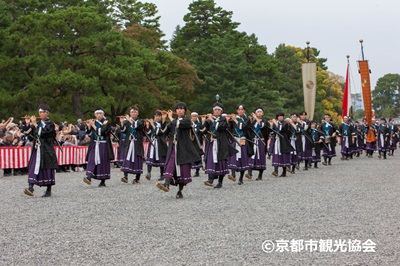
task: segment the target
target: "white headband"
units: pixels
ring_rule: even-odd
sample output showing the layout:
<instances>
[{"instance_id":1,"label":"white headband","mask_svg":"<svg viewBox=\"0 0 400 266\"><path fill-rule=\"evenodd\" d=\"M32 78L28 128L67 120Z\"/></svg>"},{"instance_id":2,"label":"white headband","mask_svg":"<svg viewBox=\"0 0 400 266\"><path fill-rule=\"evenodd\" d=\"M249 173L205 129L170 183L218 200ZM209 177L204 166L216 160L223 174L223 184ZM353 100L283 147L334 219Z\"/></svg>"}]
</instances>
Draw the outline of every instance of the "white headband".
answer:
<instances>
[{"instance_id":1,"label":"white headband","mask_svg":"<svg viewBox=\"0 0 400 266\"><path fill-rule=\"evenodd\" d=\"M130 112L137 112L138 114L138 110L134 109L131 109Z\"/></svg>"},{"instance_id":2,"label":"white headband","mask_svg":"<svg viewBox=\"0 0 400 266\"><path fill-rule=\"evenodd\" d=\"M38 112L48 112L50 111L46 110L39 108Z\"/></svg>"},{"instance_id":3,"label":"white headband","mask_svg":"<svg viewBox=\"0 0 400 266\"><path fill-rule=\"evenodd\" d=\"M198 113L196 112L192 112L191 115L194 116L198 116Z\"/></svg>"},{"instance_id":4,"label":"white headband","mask_svg":"<svg viewBox=\"0 0 400 266\"><path fill-rule=\"evenodd\" d=\"M258 113L256 112L260 112L264 113L262 109L258 109L254 112Z\"/></svg>"},{"instance_id":5,"label":"white headband","mask_svg":"<svg viewBox=\"0 0 400 266\"><path fill-rule=\"evenodd\" d=\"M96 110L94 113L94 114L99 113L103 113L104 115L104 111L99 109L100 110Z\"/></svg>"},{"instance_id":6,"label":"white headband","mask_svg":"<svg viewBox=\"0 0 400 266\"><path fill-rule=\"evenodd\" d=\"M215 110L221 110L222 111L224 109L220 108L222 107L216 106L212 109Z\"/></svg>"}]
</instances>

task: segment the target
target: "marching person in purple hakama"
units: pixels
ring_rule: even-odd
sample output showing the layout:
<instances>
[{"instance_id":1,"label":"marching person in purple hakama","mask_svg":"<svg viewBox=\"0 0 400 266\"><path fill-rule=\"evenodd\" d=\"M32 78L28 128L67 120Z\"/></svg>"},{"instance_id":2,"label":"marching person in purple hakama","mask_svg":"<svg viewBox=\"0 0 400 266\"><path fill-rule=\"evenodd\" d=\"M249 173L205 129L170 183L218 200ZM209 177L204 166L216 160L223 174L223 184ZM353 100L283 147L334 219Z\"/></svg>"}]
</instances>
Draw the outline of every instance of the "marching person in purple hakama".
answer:
<instances>
[{"instance_id":1,"label":"marching person in purple hakama","mask_svg":"<svg viewBox=\"0 0 400 266\"><path fill-rule=\"evenodd\" d=\"M122 133L121 131L121 127L119 126L118 125L115 131L115 135L117 136L118 140L118 144L117 155L118 159L114 164L116 168L121 168L122 166L124 156L125 152L125 142L126 134Z\"/></svg>"},{"instance_id":2,"label":"marching person in purple hakama","mask_svg":"<svg viewBox=\"0 0 400 266\"><path fill-rule=\"evenodd\" d=\"M125 150L124 159L121 170L125 175L121 178L121 182L128 183L128 174L134 174L135 178L132 182L132 184L140 184L140 177L143 172L143 159L144 155L142 130L144 129L144 122L142 119L138 119L139 110L136 106L132 106L130 111L130 115L120 119L122 125L121 128L121 132L126 134L125 145Z\"/></svg>"},{"instance_id":3,"label":"marching person in purple hakama","mask_svg":"<svg viewBox=\"0 0 400 266\"><path fill-rule=\"evenodd\" d=\"M213 114L208 114L207 117L202 117L202 127L200 130L203 134L207 134L207 141L205 151L206 168L205 173L208 174L208 180L204 182L204 185L216 188L222 188L224 176L229 173L228 166L228 160L238 151L234 149L229 141L228 124L229 116L222 116L223 110L223 105L218 102L213 105ZM215 187L213 183L214 179L219 180Z\"/></svg>"},{"instance_id":4,"label":"marching person in purple hakama","mask_svg":"<svg viewBox=\"0 0 400 266\"><path fill-rule=\"evenodd\" d=\"M372 125L368 125L368 123L366 119L364 117L363 121L364 127L364 140L365 144L366 156L368 156L368 158L373 158L373 153L376 149L376 143L377 127L375 123L376 119L372 118ZM374 136L372 141L370 140L369 142L368 137L368 133L369 131L373 132Z\"/></svg>"},{"instance_id":5,"label":"marching person in purple hakama","mask_svg":"<svg viewBox=\"0 0 400 266\"><path fill-rule=\"evenodd\" d=\"M349 160L349 158L352 158L353 150L353 146L355 135L354 127L349 123L349 117L344 115L342 124L339 127L338 132L340 139L341 149L341 153L342 155L341 160Z\"/></svg>"},{"instance_id":6,"label":"marching person in purple hakama","mask_svg":"<svg viewBox=\"0 0 400 266\"><path fill-rule=\"evenodd\" d=\"M299 114L299 124L298 126L300 130L300 134L302 148L302 152L300 154L300 160L303 160L305 164L303 170L308 170L309 167L311 167L311 162L313 157L312 153L313 147L313 143L312 139L310 135L310 122L307 118L307 112L303 111L302 110Z\"/></svg>"},{"instance_id":7,"label":"marching person in purple hakama","mask_svg":"<svg viewBox=\"0 0 400 266\"><path fill-rule=\"evenodd\" d=\"M248 140L251 138L248 131L249 131L251 126L250 119L245 115L246 107L242 104L240 104L236 107L237 111L237 115L232 113L229 123L229 130L233 132L231 137L234 138L232 144L235 149L239 152L232 156L229 161L228 168L231 169L231 175L227 177L232 180L236 180L236 172L240 172L240 175L238 183L239 185L243 185L243 179L245 171L250 169L250 164L249 159L254 153L254 148ZM248 173L245 178L251 179L252 178Z\"/></svg>"},{"instance_id":8,"label":"marching person in purple hakama","mask_svg":"<svg viewBox=\"0 0 400 266\"><path fill-rule=\"evenodd\" d=\"M378 157L380 160L383 155L383 159L387 159L386 155L389 149L388 145L389 143L389 129L387 125L386 124L386 119L382 117L380 120L380 124L378 128L378 132L377 136L378 140L378 149L379 155Z\"/></svg>"},{"instance_id":9,"label":"marching person in purple hakama","mask_svg":"<svg viewBox=\"0 0 400 266\"><path fill-rule=\"evenodd\" d=\"M314 168L318 168L318 164L321 160L321 145L325 145L325 143L323 143L324 139L323 135L317 128L317 124L314 120L310 122L310 127L308 131L309 131L312 142L311 146L312 148L312 157L311 162L314 163Z\"/></svg>"},{"instance_id":10,"label":"marching person in purple hakama","mask_svg":"<svg viewBox=\"0 0 400 266\"><path fill-rule=\"evenodd\" d=\"M278 168L282 167L283 171L280 177L286 177L286 168L291 166L290 160L290 156L294 149L291 144L289 138L289 126L292 122L290 119L289 123L284 120L284 113L280 111L276 113L276 117L272 121L272 129L275 134L275 139L274 148L272 156L272 166L274 167L273 176L278 176Z\"/></svg>"},{"instance_id":11,"label":"marching person in purple hakama","mask_svg":"<svg viewBox=\"0 0 400 266\"><path fill-rule=\"evenodd\" d=\"M253 145L254 153L252 157L251 155L250 162L251 168L249 171L249 175L252 176L252 170L256 170L259 171L258 177L256 179L257 181L262 180L262 176L265 169L266 171L266 155L267 145L270 127L270 124L263 118L264 112L262 108L258 107L252 115L253 120L252 121L251 126L253 134L252 138L254 143Z\"/></svg>"},{"instance_id":12,"label":"marching person in purple hakama","mask_svg":"<svg viewBox=\"0 0 400 266\"><path fill-rule=\"evenodd\" d=\"M146 132L148 137L150 137L149 144L146 157L147 171L146 179L150 180L151 176L152 168L155 167L160 167L160 176L158 179L159 181L163 180L164 169L166 160L167 151L168 149L166 141L166 137L162 130L166 125L165 120L162 119L162 115L161 111L156 111L154 114L154 119L149 119L151 120L146 121Z\"/></svg>"},{"instance_id":13,"label":"marching person in purple hakama","mask_svg":"<svg viewBox=\"0 0 400 266\"><path fill-rule=\"evenodd\" d=\"M54 184L55 186L55 174L58 167L56 154L54 148L54 144L56 133L54 124L48 117L50 109L48 105L41 104L38 111L40 118L39 122L36 121L36 117L32 116L27 122L30 120L30 128L26 132L28 135L29 140L33 142L33 147L28 167L29 171L28 176L28 180L29 188L24 190L24 193L29 196L34 196L34 185L47 187L45 194L41 197L51 197L51 189Z\"/></svg>"},{"instance_id":14,"label":"marching person in purple hakama","mask_svg":"<svg viewBox=\"0 0 400 266\"><path fill-rule=\"evenodd\" d=\"M88 149L86 159L87 163L86 172L86 176L83 180L86 184L91 185L91 179L101 180L100 181L99 187L106 187L105 181L110 179L110 161L114 160L114 153L112 148L112 144L110 139L111 125L104 115L104 110L101 108L97 108L94 113L96 120L89 120L87 124L88 127L87 132L91 139Z\"/></svg>"},{"instance_id":15,"label":"marching person in purple hakama","mask_svg":"<svg viewBox=\"0 0 400 266\"><path fill-rule=\"evenodd\" d=\"M325 114L325 120L320 126L319 131L323 132L325 145L323 145L323 152L324 162L321 164L325 165L329 165L333 164L331 162L332 158L336 156L336 149L335 151L336 144L337 126L332 122L331 121L331 115L329 114Z\"/></svg>"},{"instance_id":16,"label":"marching person in purple hakama","mask_svg":"<svg viewBox=\"0 0 400 266\"><path fill-rule=\"evenodd\" d=\"M190 119L184 115L187 111L186 104L182 102L178 102L175 108L178 118L174 119L172 118L173 112L168 110L168 116L171 122L164 128L161 130L169 137L169 143L166 164L164 174L164 183L159 182L155 183L158 188L166 192L170 190L170 185L174 185L179 187L176 197L178 199L183 198L182 190L188 183L192 182L191 173L191 164L200 160L200 156L197 151L190 138L190 133L192 130L192 124Z\"/></svg>"},{"instance_id":17,"label":"marching person in purple hakama","mask_svg":"<svg viewBox=\"0 0 400 266\"><path fill-rule=\"evenodd\" d=\"M302 152L302 140L300 134L300 124L297 120L297 114L292 112L291 117L286 119L287 122L292 121L292 122L289 126L289 136L290 142L294 150L294 151L291 152L290 156L290 160L291 168L288 167L287 169L290 173L295 174L295 169L300 169L299 165L300 163L300 155Z\"/></svg>"},{"instance_id":18,"label":"marching person in purple hakama","mask_svg":"<svg viewBox=\"0 0 400 266\"><path fill-rule=\"evenodd\" d=\"M397 148L397 144L399 141L399 131L398 127L394 125L394 120L395 119L391 118L389 120L389 149L388 156L393 156L394 152Z\"/></svg>"},{"instance_id":19,"label":"marching person in purple hakama","mask_svg":"<svg viewBox=\"0 0 400 266\"><path fill-rule=\"evenodd\" d=\"M202 133L200 132L200 128L202 127L201 123L198 118L198 113L196 112L192 112L191 115L192 126L193 134L190 134L191 138L192 141L194 145L200 156L200 160L192 164L191 169L195 169L195 173L194 177L199 177L199 172L202 167L203 169L203 165L202 156L204 156L204 152L202 148Z\"/></svg>"}]
</instances>

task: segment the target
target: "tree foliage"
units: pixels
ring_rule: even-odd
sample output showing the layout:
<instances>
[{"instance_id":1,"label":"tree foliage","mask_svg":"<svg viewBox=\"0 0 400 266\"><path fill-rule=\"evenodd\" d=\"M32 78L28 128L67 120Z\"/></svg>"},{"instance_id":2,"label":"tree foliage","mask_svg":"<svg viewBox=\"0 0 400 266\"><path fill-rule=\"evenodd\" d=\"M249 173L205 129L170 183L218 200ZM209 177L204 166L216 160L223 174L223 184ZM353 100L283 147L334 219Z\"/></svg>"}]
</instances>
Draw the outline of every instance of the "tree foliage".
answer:
<instances>
[{"instance_id":1,"label":"tree foliage","mask_svg":"<svg viewBox=\"0 0 400 266\"><path fill-rule=\"evenodd\" d=\"M106 113L114 119L116 115L125 114L131 105L136 104L144 111L144 115L151 115L154 111L177 100L189 100L194 90L194 85L200 81L193 66L180 58L165 50L158 25L155 6L135 1L81 1L75 0L73 5L63 5L64 1L58 1L57 5L46 2L33 4L29 12L12 2L6 4L8 8L2 11L1 36L6 36L1 42L1 77L0 92L3 109L1 115L32 113L40 102L47 102L52 108L53 113L58 113L59 119L92 116L92 110L99 106L106 108ZM119 15L115 16L112 6L119 6Z\"/></svg>"},{"instance_id":2,"label":"tree foliage","mask_svg":"<svg viewBox=\"0 0 400 266\"><path fill-rule=\"evenodd\" d=\"M398 117L400 114L400 74L387 74L382 77L378 79L377 84L375 88L372 92L373 100L373 106L375 110L376 115L380 117Z\"/></svg>"}]
</instances>

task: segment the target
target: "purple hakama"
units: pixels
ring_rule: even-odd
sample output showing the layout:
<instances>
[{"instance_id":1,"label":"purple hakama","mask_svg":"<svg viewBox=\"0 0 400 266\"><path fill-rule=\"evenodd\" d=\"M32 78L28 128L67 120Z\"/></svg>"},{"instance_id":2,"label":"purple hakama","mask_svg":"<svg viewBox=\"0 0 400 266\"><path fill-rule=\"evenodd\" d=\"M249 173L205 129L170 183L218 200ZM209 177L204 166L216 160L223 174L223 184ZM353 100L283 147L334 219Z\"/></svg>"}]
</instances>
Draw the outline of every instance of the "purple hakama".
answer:
<instances>
[{"instance_id":1,"label":"purple hakama","mask_svg":"<svg viewBox=\"0 0 400 266\"><path fill-rule=\"evenodd\" d=\"M39 169L39 173L36 175L34 174L36 163L37 153L37 149L33 149L29 163L28 167L29 171L28 176L28 183L31 184L39 186L44 186L55 185L55 174L56 170L54 169Z\"/></svg>"},{"instance_id":2,"label":"purple hakama","mask_svg":"<svg viewBox=\"0 0 400 266\"><path fill-rule=\"evenodd\" d=\"M166 157L164 156L160 156L159 153L157 146L157 141L154 141L152 146L149 141L149 146L147 151L146 162L147 165L155 167L164 167L166 163Z\"/></svg>"},{"instance_id":3,"label":"purple hakama","mask_svg":"<svg viewBox=\"0 0 400 266\"><path fill-rule=\"evenodd\" d=\"M254 154L250 159L250 164L252 169L255 170L266 170L266 146L261 140L257 139L258 140L255 140L256 145L254 145Z\"/></svg>"},{"instance_id":4,"label":"purple hakama","mask_svg":"<svg viewBox=\"0 0 400 266\"><path fill-rule=\"evenodd\" d=\"M142 174L143 172L143 157L139 155L136 148L137 142L136 140L131 140L130 144L131 143L133 142L132 151L130 147L125 147L128 148L128 152L127 152L123 162L122 165L121 171L132 174Z\"/></svg>"},{"instance_id":5,"label":"purple hakama","mask_svg":"<svg viewBox=\"0 0 400 266\"><path fill-rule=\"evenodd\" d=\"M207 153L206 168L205 172L206 174L210 174L216 176L224 175L229 173L228 166L228 161L227 159L223 160L218 160L215 164L214 162L213 147L214 143L216 140L215 140L208 145Z\"/></svg>"},{"instance_id":6,"label":"purple hakama","mask_svg":"<svg viewBox=\"0 0 400 266\"><path fill-rule=\"evenodd\" d=\"M183 184L185 185L191 182L192 182L191 173L191 164L188 164L176 165L175 160L176 153L175 148L175 144L171 144L173 145L169 159L165 167L163 178L170 178L170 185L174 185ZM178 177L177 172L177 167L180 167L180 174Z\"/></svg>"},{"instance_id":7,"label":"purple hakama","mask_svg":"<svg viewBox=\"0 0 400 266\"><path fill-rule=\"evenodd\" d=\"M240 172L245 171L250 169L249 158L247 151L246 145L240 145L233 141L232 145L235 149L240 151L231 157L228 165L228 169L232 169Z\"/></svg>"},{"instance_id":8,"label":"purple hakama","mask_svg":"<svg viewBox=\"0 0 400 266\"><path fill-rule=\"evenodd\" d=\"M96 143L90 151L90 152L88 156L88 160L86 170L86 175L91 178L99 180L103 180L110 179L110 161L109 159L107 143L105 141L99 143L99 149L100 161L101 163L97 165L95 163L95 152L96 146L95 148Z\"/></svg>"}]
</instances>

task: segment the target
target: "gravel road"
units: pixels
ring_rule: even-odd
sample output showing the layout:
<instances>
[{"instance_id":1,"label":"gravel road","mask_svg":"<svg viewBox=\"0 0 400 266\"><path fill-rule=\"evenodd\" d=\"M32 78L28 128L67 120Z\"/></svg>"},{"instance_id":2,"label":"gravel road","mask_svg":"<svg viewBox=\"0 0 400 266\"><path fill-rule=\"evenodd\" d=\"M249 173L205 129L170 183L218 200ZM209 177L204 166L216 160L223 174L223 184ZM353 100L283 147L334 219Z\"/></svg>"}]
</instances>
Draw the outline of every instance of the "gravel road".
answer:
<instances>
[{"instance_id":1,"label":"gravel road","mask_svg":"<svg viewBox=\"0 0 400 266\"><path fill-rule=\"evenodd\" d=\"M273 178L270 160L262 181L248 180L241 186L225 178L224 187L218 190L202 185L207 176L195 177L185 190L183 199L175 199L177 188L173 187L168 193L159 190L155 187L157 168L153 169L153 177L150 182L142 176L141 185L121 184L122 171L112 168L112 177L105 188L97 187L98 181L89 186L82 182L85 172L57 173L52 198L40 198L46 189L36 187L34 198L23 195L23 189L27 187L27 176L0 177L0 243L1 247L0 265L237 265L400 265L400 150L394 156L382 161L376 157L369 159L364 156L348 161L342 161L337 157L333 159L333 165L290 174L284 178ZM263 242L271 240L271 245L264 244L264 250L275 246L270 253L263 251ZM324 250L332 242L332 250ZM349 251L349 246L359 250Z\"/></svg>"}]
</instances>

